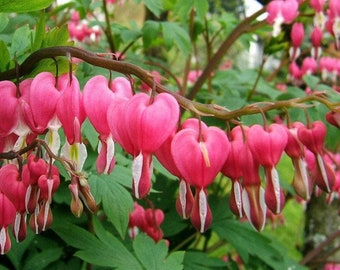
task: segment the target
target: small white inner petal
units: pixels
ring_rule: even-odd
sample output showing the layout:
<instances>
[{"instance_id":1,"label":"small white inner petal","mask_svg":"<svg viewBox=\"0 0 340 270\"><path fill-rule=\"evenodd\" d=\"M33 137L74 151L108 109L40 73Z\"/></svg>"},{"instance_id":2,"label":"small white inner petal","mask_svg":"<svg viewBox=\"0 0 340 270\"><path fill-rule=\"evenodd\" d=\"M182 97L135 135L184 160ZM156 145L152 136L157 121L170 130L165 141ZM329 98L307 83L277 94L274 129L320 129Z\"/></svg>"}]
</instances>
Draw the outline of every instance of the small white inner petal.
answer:
<instances>
[{"instance_id":1,"label":"small white inner petal","mask_svg":"<svg viewBox=\"0 0 340 270\"><path fill-rule=\"evenodd\" d=\"M260 231L262 231L265 225L266 217L267 207L265 201L265 191L261 186L260 188L260 195L259 193L260 204L262 211L264 219L263 218L262 225Z\"/></svg>"},{"instance_id":2,"label":"small white inner petal","mask_svg":"<svg viewBox=\"0 0 340 270\"><path fill-rule=\"evenodd\" d=\"M277 171L275 167L274 166L271 170L271 176L274 189L274 192L277 204L276 213L276 214L280 213L281 205L281 191L280 187L279 176Z\"/></svg>"},{"instance_id":3,"label":"small white inner petal","mask_svg":"<svg viewBox=\"0 0 340 270\"><path fill-rule=\"evenodd\" d=\"M48 221L48 217L50 205L50 203L48 202L45 203L44 216L44 221L42 230L45 231L46 227L47 219Z\"/></svg>"},{"instance_id":4,"label":"small white inner petal","mask_svg":"<svg viewBox=\"0 0 340 270\"><path fill-rule=\"evenodd\" d=\"M82 169L87 157L87 150L86 146L82 143L79 143L79 155L77 165L77 169L78 171L82 171Z\"/></svg>"},{"instance_id":5,"label":"small white inner petal","mask_svg":"<svg viewBox=\"0 0 340 270\"><path fill-rule=\"evenodd\" d=\"M201 189L199 193L199 210L201 225L200 232L202 233L204 232L206 217L207 217L207 213L208 209L207 208L207 200L206 195L203 189Z\"/></svg>"},{"instance_id":6,"label":"small white inner petal","mask_svg":"<svg viewBox=\"0 0 340 270\"><path fill-rule=\"evenodd\" d=\"M301 174L301 178L302 176L303 183L306 188L307 193L306 195L306 199L309 200L310 198L310 191L308 178L307 165L306 161L304 159L300 158L299 157L298 164Z\"/></svg>"},{"instance_id":7,"label":"small white inner petal","mask_svg":"<svg viewBox=\"0 0 340 270\"><path fill-rule=\"evenodd\" d=\"M187 191L186 184L184 180L180 181L179 193L179 197L182 211L182 215L184 219L188 218L186 216L186 210L185 212L186 206L186 195Z\"/></svg>"},{"instance_id":8,"label":"small white inner petal","mask_svg":"<svg viewBox=\"0 0 340 270\"><path fill-rule=\"evenodd\" d=\"M106 140L107 147L106 164L105 169L103 173L108 173L110 166L111 163L114 157L115 149L115 145L111 134Z\"/></svg>"},{"instance_id":9,"label":"small white inner petal","mask_svg":"<svg viewBox=\"0 0 340 270\"><path fill-rule=\"evenodd\" d=\"M143 161L143 157L142 153L138 153L140 154L136 157L134 159L132 163L132 173L135 190L135 196L138 200L139 196L139 191L138 193L139 184L141 177L142 173Z\"/></svg>"},{"instance_id":10,"label":"small white inner petal","mask_svg":"<svg viewBox=\"0 0 340 270\"><path fill-rule=\"evenodd\" d=\"M21 216L20 212L16 212L16 216L15 217L13 229L14 229L14 235L15 237L17 242L19 243L19 239L18 239L20 227L21 220Z\"/></svg>"},{"instance_id":11,"label":"small white inner petal","mask_svg":"<svg viewBox=\"0 0 340 270\"><path fill-rule=\"evenodd\" d=\"M233 188L235 199L236 205L239 213L239 217L241 218L243 217L242 206L242 188L239 182L237 181L235 181L234 184L234 188Z\"/></svg>"},{"instance_id":12,"label":"small white inner petal","mask_svg":"<svg viewBox=\"0 0 340 270\"><path fill-rule=\"evenodd\" d=\"M3 227L2 226L0 233L0 241L1 255L4 255L5 251L6 239L6 229Z\"/></svg>"},{"instance_id":13,"label":"small white inner petal","mask_svg":"<svg viewBox=\"0 0 340 270\"><path fill-rule=\"evenodd\" d=\"M60 147L60 137L58 131L53 129L49 129L45 136L45 141L49 147L52 152L56 155L57 155Z\"/></svg>"},{"instance_id":14,"label":"small white inner petal","mask_svg":"<svg viewBox=\"0 0 340 270\"><path fill-rule=\"evenodd\" d=\"M29 185L26 191L25 198L25 208L27 213L29 213L28 208L28 206L30 199L32 188L32 187L33 186Z\"/></svg>"},{"instance_id":15,"label":"small white inner petal","mask_svg":"<svg viewBox=\"0 0 340 270\"><path fill-rule=\"evenodd\" d=\"M326 184L327 192L330 192L331 190L329 186L328 179L325 167L324 162L320 154L317 154L317 161L321 172L322 178L325 184Z\"/></svg>"},{"instance_id":16,"label":"small white inner petal","mask_svg":"<svg viewBox=\"0 0 340 270\"><path fill-rule=\"evenodd\" d=\"M272 35L274 37L278 37L281 31L281 26L284 21L283 15L279 14L278 15L274 21Z\"/></svg>"},{"instance_id":17,"label":"small white inner petal","mask_svg":"<svg viewBox=\"0 0 340 270\"><path fill-rule=\"evenodd\" d=\"M251 220L250 209L250 203L248 194L246 190L244 189L243 188L242 195L242 201L243 209L247 218L250 222L253 227L255 227L252 224Z\"/></svg>"}]
</instances>

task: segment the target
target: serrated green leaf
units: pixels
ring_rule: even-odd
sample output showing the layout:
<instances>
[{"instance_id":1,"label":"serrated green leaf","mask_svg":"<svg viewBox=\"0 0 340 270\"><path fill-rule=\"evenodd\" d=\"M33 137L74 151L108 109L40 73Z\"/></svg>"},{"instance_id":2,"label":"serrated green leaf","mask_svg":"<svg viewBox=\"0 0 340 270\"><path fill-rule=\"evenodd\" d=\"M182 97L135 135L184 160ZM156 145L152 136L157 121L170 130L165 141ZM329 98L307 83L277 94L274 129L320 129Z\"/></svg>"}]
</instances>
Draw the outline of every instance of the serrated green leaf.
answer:
<instances>
[{"instance_id":1,"label":"serrated green leaf","mask_svg":"<svg viewBox=\"0 0 340 270\"><path fill-rule=\"evenodd\" d=\"M241 223L236 220L228 219L218 223L213 224L213 228L218 234L221 238L225 239L235 248L237 252L241 257L244 263L247 264L249 260L250 256L255 256L264 262L268 265L278 270L283 269L287 269L291 267L295 269L302 269L304 268L299 268L298 263L293 261L289 258L284 255L281 250L283 247L277 248L278 243L273 243L270 239L263 235L253 230L250 225L245 223ZM249 241L250 238L253 241Z\"/></svg>"},{"instance_id":2,"label":"serrated green leaf","mask_svg":"<svg viewBox=\"0 0 340 270\"><path fill-rule=\"evenodd\" d=\"M184 257L184 253L174 253L172 258L171 255L167 258L168 248L165 241L160 241L156 243L149 237L142 233L137 235L133 242L133 248L135 253L137 257L144 267L144 269L153 270L164 270L166 269L177 270L183 269L182 261Z\"/></svg>"},{"instance_id":3,"label":"serrated green leaf","mask_svg":"<svg viewBox=\"0 0 340 270\"><path fill-rule=\"evenodd\" d=\"M8 48L5 43L1 40L0 41L0 49L1 53L0 62L0 71L7 71L5 70L9 69L10 59L10 54L8 50Z\"/></svg>"},{"instance_id":4,"label":"serrated green leaf","mask_svg":"<svg viewBox=\"0 0 340 270\"><path fill-rule=\"evenodd\" d=\"M5 29L9 21L8 16L6 13L0 13L0 33Z\"/></svg>"},{"instance_id":5,"label":"serrated green leaf","mask_svg":"<svg viewBox=\"0 0 340 270\"><path fill-rule=\"evenodd\" d=\"M69 245L76 248L80 249L84 249L87 247L93 247L93 249L99 248L100 246L100 242L94 235L82 228L73 224L64 222L66 223L64 223L52 224L52 230Z\"/></svg>"},{"instance_id":6,"label":"serrated green leaf","mask_svg":"<svg viewBox=\"0 0 340 270\"><path fill-rule=\"evenodd\" d=\"M140 265L135 257L117 238L104 228L98 218L94 216L93 221L94 230L100 241L107 245L108 250L112 252L111 256L115 263L116 267L123 269L139 269Z\"/></svg>"},{"instance_id":7,"label":"serrated green leaf","mask_svg":"<svg viewBox=\"0 0 340 270\"><path fill-rule=\"evenodd\" d=\"M163 9L163 5L162 1L158 0L144 0L144 3L147 8L156 16L159 17Z\"/></svg>"},{"instance_id":8,"label":"serrated green leaf","mask_svg":"<svg viewBox=\"0 0 340 270\"><path fill-rule=\"evenodd\" d=\"M123 187L115 181L114 177L114 173L111 175L92 175L89 179L95 198L99 198L103 205L103 208L108 218L116 228L122 238L124 237L127 229L129 218L129 213L131 213L133 209L133 202L131 194Z\"/></svg>"},{"instance_id":9,"label":"serrated green leaf","mask_svg":"<svg viewBox=\"0 0 340 270\"><path fill-rule=\"evenodd\" d=\"M134 269L138 270L141 269L140 265L134 256L125 247L118 239L108 232L104 230L97 218L93 219L96 232L100 237L99 239L89 232L78 226L68 223L60 224L56 226L52 226L52 228L67 244L76 248L81 249L74 255L87 262L101 266L108 267L113 267L119 269Z\"/></svg>"},{"instance_id":10,"label":"serrated green leaf","mask_svg":"<svg viewBox=\"0 0 340 270\"><path fill-rule=\"evenodd\" d=\"M28 48L30 46L31 40L31 30L30 30L28 25L24 25L16 30L13 35L11 43L10 52L13 58L15 54L18 57L25 53L25 52Z\"/></svg>"},{"instance_id":11,"label":"serrated green leaf","mask_svg":"<svg viewBox=\"0 0 340 270\"><path fill-rule=\"evenodd\" d=\"M21 13L34 11L43 9L48 7L54 0L32 0L28 1L16 0L1 0L0 3L0 11L2 12L11 13L9 12Z\"/></svg>"},{"instance_id":12,"label":"serrated green leaf","mask_svg":"<svg viewBox=\"0 0 340 270\"><path fill-rule=\"evenodd\" d=\"M214 269L226 269L227 265L225 262L220 259L209 257L206 253L200 252L191 251L187 251L185 254L184 259L184 265L186 270L193 270Z\"/></svg>"},{"instance_id":13,"label":"serrated green leaf","mask_svg":"<svg viewBox=\"0 0 340 270\"><path fill-rule=\"evenodd\" d=\"M164 22L160 25L162 25L162 31L164 40L167 47L169 49L175 44L184 55L188 55L190 53L191 47L190 37L186 31L176 23L172 22Z\"/></svg>"},{"instance_id":14,"label":"serrated green leaf","mask_svg":"<svg viewBox=\"0 0 340 270\"><path fill-rule=\"evenodd\" d=\"M144 48L148 48L153 42L158 37L160 29L160 24L159 22L151 21L149 20L144 23L142 30L143 38L143 42Z\"/></svg>"},{"instance_id":15,"label":"serrated green leaf","mask_svg":"<svg viewBox=\"0 0 340 270\"><path fill-rule=\"evenodd\" d=\"M57 247L53 248L45 249L38 253L36 253L32 255L26 260L24 265L23 270L32 270L30 269L40 270L44 269L51 263L56 261L62 256L63 252L63 251L62 247Z\"/></svg>"}]
</instances>

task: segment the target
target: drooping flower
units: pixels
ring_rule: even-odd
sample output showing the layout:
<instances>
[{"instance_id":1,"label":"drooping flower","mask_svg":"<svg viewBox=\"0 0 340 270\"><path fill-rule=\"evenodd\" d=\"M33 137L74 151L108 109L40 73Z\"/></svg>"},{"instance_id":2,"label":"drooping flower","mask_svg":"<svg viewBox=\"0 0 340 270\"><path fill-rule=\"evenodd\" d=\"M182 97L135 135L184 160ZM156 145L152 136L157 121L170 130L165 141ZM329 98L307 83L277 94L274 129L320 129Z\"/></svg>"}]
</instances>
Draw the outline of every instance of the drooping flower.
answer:
<instances>
[{"instance_id":1,"label":"drooping flower","mask_svg":"<svg viewBox=\"0 0 340 270\"><path fill-rule=\"evenodd\" d=\"M191 220L196 229L203 233L210 225L212 218L207 199L206 187L212 183L216 176L220 171L226 160L230 149L230 145L226 135L224 132L216 127L207 127L202 125L200 126L191 121L183 124L184 128L177 133L174 137L171 146L171 150L176 166L183 177L188 183L196 188L195 199L191 215ZM186 153L192 153L189 155Z\"/></svg>"},{"instance_id":2,"label":"drooping flower","mask_svg":"<svg viewBox=\"0 0 340 270\"><path fill-rule=\"evenodd\" d=\"M321 28L320 28L316 26L316 27L313 28L311 35L311 41L313 46L311 50L311 54L314 59L318 60L320 57L322 53L322 47L321 49L322 42L322 38L323 34Z\"/></svg>"},{"instance_id":3,"label":"drooping flower","mask_svg":"<svg viewBox=\"0 0 340 270\"><path fill-rule=\"evenodd\" d=\"M300 47L303 41L304 37L304 27L302 23L294 23L290 34L292 45L289 52L290 54L290 59L294 61L299 57L300 53Z\"/></svg>"},{"instance_id":4,"label":"drooping flower","mask_svg":"<svg viewBox=\"0 0 340 270\"><path fill-rule=\"evenodd\" d=\"M24 181L22 181L19 171L17 166L13 164L8 164L0 168L0 189L13 204L16 210L16 214L13 223L13 232L17 242L23 241L26 237L26 231L27 233L26 224L26 209L25 204L26 194L28 187Z\"/></svg>"},{"instance_id":5,"label":"drooping flower","mask_svg":"<svg viewBox=\"0 0 340 270\"><path fill-rule=\"evenodd\" d=\"M326 128L323 122L319 121L314 121L309 127L299 126L297 134L300 141L314 154L316 161L315 181L318 187L320 187L323 191L327 192L331 191L335 181L335 174L333 168L327 163L325 163L323 158L324 152L324 142L326 134Z\"/></svg>"},{"instance_id":6,"label":"drooping flower","mask_svg":"<svg viewBox=\"0 0 340 270\"><path fill-rule=\"evenodd\" d=\"M97 171L100 173L109 173L112 171L115 162L114 157L114 143L108 122L107 116L109 107L118 99L129 99L132 95L131 83L126 79L122 77L115 78L111 83L104 76L95 76L88 81L84 87L83 96L85 110L90 122L99 134L99 157L97 160Z\"/></svg>"},{"instance_id":7,"label":"drooping flower","mask_svg":"<svg viewBox=\"0 0 340 270\"><path fill-rule=\"evenodd\" d=\"M132 167L133 181L133 191L136 198L141 198L147 195L150 190L151 184L151 177L153 169L152 162L152 155L166 140L173 132L176 128L179 115L179 106L176 100L170 94L164 93L159 94L155 97L151 97L144 93L140 93L133 96L131 99L119 102L110 108L108 115L109 125L114 138L118 141L125 150L134 157Z\"/></svg>"},{"instance_id":8,"label":"drooping flower","mask_svg":"<svg viewBox=\"0 0 340 270\"><path fill-rule=\"evenodd\" d=\"M279 161L287 143L287 133L285 128L281 125L273 123L266 129L259 125L253 125L249 130L247 136L247 142L252 153L257 162L264 167L266 176L266 186L265 197L268 208L274 213L278 214L283 209L285 198L280 186L279 177L276 168L276 166Z\"/></svg>"},{"instance_id":9,"label":"drooping flower","mask_svg":"<svg viewBox=\"0 0 340 270\"><path fill-rule=\"evenodd\" d=\"M267 10L268 14L267 21L269 24L273 25L273 36L276 37L280 34L281 30L281 25L284 23L289 24L293 22L298 15L298 11L299 3L295 0L275 0L270 2L267 6Z\"/></svg>"},{"instance_id":10,"label":"drooping flower","mask_svg":"<svg viewBox=\"0 0 340 270\"><path fill-rule=\"evenodd\" d=\"M163 237L163 232L160 226L164 219L164 215L163 211L159 209L155 209L151 208L145 209L136 202L134 204L134 208L133 212L129 216L129 235L133 240L140 231L144 232L149 236L156 242L160 241Z\"/></svg>"},{"instance_id":11,"label":"drooping flower","mask_svg":"<svg viewBox=\"0 0 340 270\"><path fill-rule=\"evenodd\" d=\"M230 152L224 165L221 170L221 172L232 180L232 185L230 197L230 203L229 203L231 211L236 215L243 218L242 193L242 187L241 182L243 174L242 166L242 162L240 162L240 157L239 153L245 151L246 144L245 143L245 139L242 132L245 132L246 127L237 126L232 129L230 136Z\"/></svg>"},{"instance_id":12,"label":"drooping flower","mask_svg":"<svg viewBox=\"0 0 340 270\"><path fill-rule=\"evenodd\" d=\"M303 144L302 144L298 138L297 133L299 126L303 126L303 124L299 122L295 122L287 130L288 139L286 144L285 151L292 161L294 167L293 186L297 194L302 198L309 201L311 195L313 184L310 177L309 177L306 160L305 153L307 150Z\"/></svg>"},{"instance_id":13,"label":"drooping flower","mask_svg":"<svg viewBox=\"0 0 340 270\"><path fill-rule=\"evenodd\" d=\"M19 117L18 112L18 99L16 95L17 90L16 86L13 82L9 81L0 81L0 90L1 88L0 103L1 103L0 110L1 119L0 124L0 137L4 137L8 135L13 132L17 125Z\"/></svg>"},{"instance_id":14,"label":"drooping flower","mask_svg":"<svg viewBox=\"0 0 340 270\"><path fill-rule=\"evenodd\" d=\"M0 254L3 255L9 251L11 247L11 242L8 231L8 226L12 224L14 220L16 214L16 210L13 204L1 190L0 191Z\"/></svg>"}]
</instances>

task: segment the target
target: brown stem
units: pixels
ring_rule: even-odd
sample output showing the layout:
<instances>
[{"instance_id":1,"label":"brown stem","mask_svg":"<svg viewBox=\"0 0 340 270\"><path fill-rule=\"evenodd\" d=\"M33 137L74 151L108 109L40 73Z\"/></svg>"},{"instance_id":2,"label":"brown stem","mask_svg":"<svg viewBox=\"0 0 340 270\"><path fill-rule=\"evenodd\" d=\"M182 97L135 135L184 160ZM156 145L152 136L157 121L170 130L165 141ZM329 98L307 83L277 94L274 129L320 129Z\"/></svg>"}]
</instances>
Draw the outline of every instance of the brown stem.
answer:
<instances>
[{"instance_id":1,"label":"brown stem","mask_svg":"<svg viewBox=\"0 0 340 270\"><path fill-rule=\"evenodd\" d=\"M315 257L320 254L323 249L329 245L332 241L338 237L340 237L340 230L338 230L328 236L328 238L314 249L309 252L300 262L300 264L305 265L309 262Z\"/></svg>"},{"instance_id":2,"label":"brown stem","mask_svg":"<svg viewBox=\"0 0 340 270\"><path fill-rule=\"evenodd\" d=\"M106 25L105 32L110 48L111 52L114 53L116 52L116 49L114 43L113 36L111 28L110 20L109 15L107 8L106 0L104 0L102 1L103 5L103 10L104 12Z\"/></svg>"},{"instance_id":3,"label":"brown stem","mask_svg":"<svg viewBox=\"0 0 340 270\"><path fill-rule=\"evenodd\" d=\"M323 104L331 110L333 110L340 105L339 102L332 102L326 99L322 93L315 93L299 98L294 98L289 100L285 100L273 102L265 102L248 105L242 108L231 111L224 107L219 106L215 104L205 104L193 101L190 100L176 93L169 90L159 83L155 83L153 78L149 72L133 64L121 61L112 60L91 52L79 48L67 46L44 48L34 52L19 66L19 70L17 71L13 69L0 73L0 81L14 79L18 76L20 77L30 72L35 64L41 60L46 58L50 58L60 56L67 56L68 52L73 57L81 59L89 64L118 72L128 76L133 75L139 78L152 88L155 84L155 90L159 93L164 92L172 95L182 107L195 113L200 115L213 116L220 119L229 120L235 119L243 115L255 114L276 109L289 108L303 106L300 104L315 101Z\"/></svg>"},{"instance_id":4,"label":"brown stem","mask_svg":"<svg viewBox=\"0 0 340 270\"><path fill-rule=\"evenodd\" d=\"M249 30L252 25L251 24L258 16L265 12L265 8L262 8L251 16L242 21L230 34L221 45L217 51L212 57L210 61L205 68L202 74L196 82L187 96L188 99L193 99L196 95L198 91L199 91L206 80L210 75L218 66L223 57L232 45L241 35Z\"/></svg>"}]
</instances>

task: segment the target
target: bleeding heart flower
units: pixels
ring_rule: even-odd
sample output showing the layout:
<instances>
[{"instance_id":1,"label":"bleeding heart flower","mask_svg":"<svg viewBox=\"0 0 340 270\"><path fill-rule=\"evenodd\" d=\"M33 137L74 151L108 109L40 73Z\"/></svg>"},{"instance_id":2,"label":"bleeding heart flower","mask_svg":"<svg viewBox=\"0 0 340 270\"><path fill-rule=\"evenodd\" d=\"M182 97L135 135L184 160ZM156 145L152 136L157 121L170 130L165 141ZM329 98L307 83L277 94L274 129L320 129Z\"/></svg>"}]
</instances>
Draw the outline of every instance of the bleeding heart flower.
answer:
<instances>
[{"instance_id":1,"label":"bleeding heart flower","mask_svg":"<svg viewBox=\"0 0 340 270\"><path fill-rule=\"evenodd\" d=\"M0 137L4 137L8 135L13 132L17 125L19 118L18 110L19 106L18 100L16 92L17 92L17 87L13 82L9 81L0 81L0 87L1 91L0 100L0 113L1 117L0 126Z\"/></svg>"},{"instance_id":2,"label":"bleeding heart flower","mask_svg":"<svg viewBox=\"0 0 340 270\"><path fill-rule=\"evenodd\" d=\"M299 3L295 0L275 0L270 2L267 6L267 10L268 14L267 21L269 24L273 25L273 36L276 37L280 34L281 30L281 25L284 23L289 24L293 22L294 20L298 15L298 11Z\"/></svg>"},{"instance_id":3,"label":"bleeding heart flower","mask_svg":"<svg viewBox=\"0 0 340 270\"><path fill-rule=\"evenodd\" d=\"M128 102L126 108L126 117L128 133L136 149L146 153L153 153L160 147L176 128L179 116L179 106L174 97L169 94L165 93L158 94L155 98L153 98L144 93L139 93L132 97Z\"/></svg>"},{"instance_id":4,"label":"bleeding heart flower","mask_svg":"<svg viewBox=\"0 0 340 270\"><path fill-rule=\"evenodd\" d=\"M190 184L199 188L206 188L214 179L226 161L230 148L230 144L225 133L216 127L201 128L201 135L199 131L191 128L186 128L179 131L174 137L171 147L171 151L176 165L183 178Z\"/></svg>"},{"instance_id":5,"label":"bleeding heart flower","mask_svg":"<svg viewBox=\"0 0 340 270\"><path fill-rule=\"evenodd\" d=\"M241 156L240 153L244 152L246 147L247 147L244 141L244 137L243 133L246 133L247 127L236 126L236 127L232 129L230 136L230 152L224 165L221 170L221 172L232 180L232 185L229 204L232 212L239 217L243 217L242 196L242 190L241 179L243 175L242 162L240 160Z\"/></svg>"},{"instance_id":6,"label":"bleeding heart flower","mask_svg":"<svg viewBox=\"0 0 340 270\"><path fill-rule=\"evenodd\" d=\"M171 152L177 168L187 183L196 187L196 192L191 215L191 221L196 228L203 233L210 225L212 218L209 206L207 200L207 194L205 190L208 185L212 183L216 176L220 171L226 160L229 152L230 146L229 142L225 133L216 127L207 127L203 125L196 125L197 121L189 121L184 124L185 128L179 131L174 137L171 146Z\"/></svg>"},{"instance_id":7,"label":"bleeding heart flower","mask_svg":"<svg viewBox=\"0 0 340 270\"><path fill-rule=\"evenodd\" d=\"M262 166L267 167L272 167L277 165L286 146L287 142L287 132L285 127L281 125L273 123L269 126L266 131L261 125L254 125L249 129L247 137L247 142L254 157Z\"/></svg>"},{"instance_id":8,"label":"bleeding heart flower","mask_svg":"<svg viewBox=\"0 0 340 270\"><path fill-rule=\"evenodd\" d=\"M88 117L91 123L100 135L99 138L101 143L99 147L100 152L99 155L100 157L97 161L98 173L108 173L112 171L115 162L114 157L114 144L109 125L110 120L107 117L110 106L118 100L124 100L129 99L132 95L131 83L126 78L119 77L110 82L104 76L95 76L86 83L83 94L85 110Z\"/></svg>"},{"instance_id":9,"label":"bleeding heart flower","mask_svg":"<svg viewBox=\"0 0 340 270\"><path fill-rule=\"evenodd\" d=\"M9 251L11 247L11 241L8 232L8 226L13 223L16 214L16 210L13 204L1 190L0 191L0 254L3 255Z\"/></svg>"},{"instance_id":10,"label":"bleeding heart flower","mask_svg":"<svg viewBox=\"0 0 340 270\"><path fill-rule=\"evenodd\" d=\"M191 221L193 225L196 229L202 233L206 231L210 226L212 222L212 215L207 199L207 191L203 188L196 188L196 190L194 202L191 214Z\"/></svg>"},{"instance_id":11,"label":"bleeding heart flower","mask_svg":"<svg viewBox=\"0 0 340 270\"><path fill-rule=\"evenodd\" d=\"M22 103L26 122L32 131L40 134L44 133L46 129L50 127L55 125L56 111L56 105L61 94L59 89L57 88L55 76L51 73L47 72L42 72L35 77L31 83L31 86L28 94L28 98L23 99L23 101L27 101ZM61 80L57 81L61 84Z\"/></svg>"},{"instance_id":12,"label":"bleeding heart flower","mask_svg":"<svg viewBox=\"0 0 340 270\"><path fill-rule=\"evenodd\" d=\"M69 74L64 74L57 79L64 81L64 76L68 76L68 82L65 87L66 88L61 89L62 92L56 106L56 111L58 118L62 124L62 127L65 133L65 135L69 144L77 143L81 142L81 126L86 116L83 101L82 93L80 89L79 83L76 77L72 74L72 79L69 78Z\"/></svg>"},{"instance_id":13,"label":"bleeding heart flower","mask_svg":"<svg viewBox=\"0 0 340 270\"><path fill-rule=\"evenodd\" d=\"M298 137L301 142L314 154L316 162L315 172L314 173L315 179L314 179L318 187L320 187L323 191L327 192L331 191L334 184L335 178L335 174L333 168L330 167L329 164L325 163L323 159L324 149L323 151L325 136L326 138L326 128L323 122L319 121L316 121L308 128L304 126L300 126L298 129Z\"/></svg>"},{"instance_id":14,"label":"bleeding heart flower","mask_svg":"<svg viewBox=\"0 0 340 270\"><path fill-rule=\"evenodd\" d=\"M108 114L109 125L113 136L127 152L133 155L134 159L132 168L133 180L133 188L136 198L140 198L144 196L148 193L151 186L152 164L152 155L166 140L173 132L176 128L179 115L179 107L177 101L170 94L162 93L153 98L144 93L140 93L127 100L116 100L115 106L110 107Z\"/></svg>"},{"instance_id":15,"label":"bleeding heart flower","mask_svg":"<svg viewBox=\"0 0 340 270\"><path fill-rule=\"evenodd\" d=\"M21 180L21 177L17 166L13 164L8 164L0 168L0 189L13 204L16 210L16 215L13 224L13 231L17 242L23 241L26 237L26 209L25 204L26 194L28 187L25 182Z\"/></svg>"}]
</instances>

